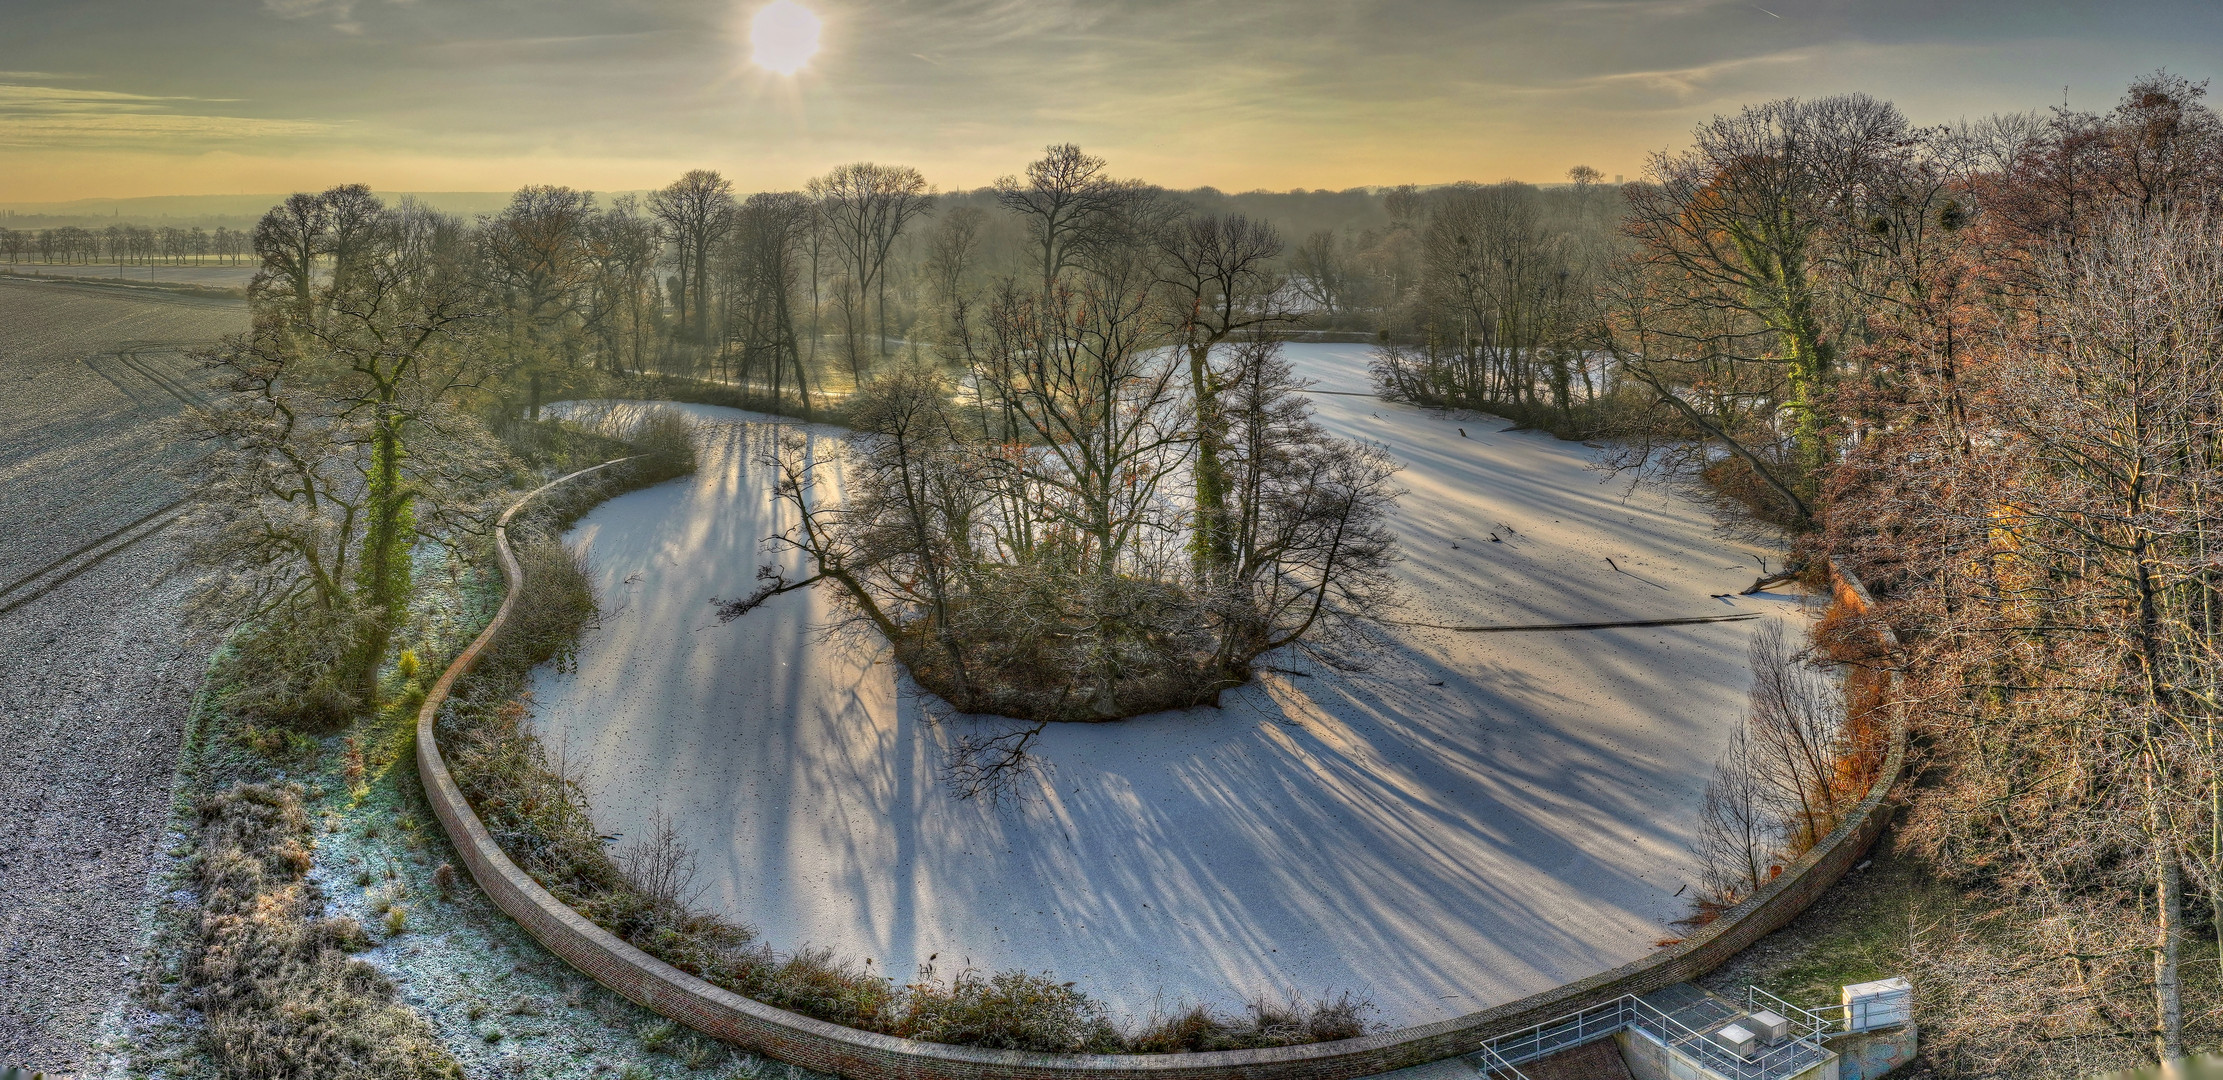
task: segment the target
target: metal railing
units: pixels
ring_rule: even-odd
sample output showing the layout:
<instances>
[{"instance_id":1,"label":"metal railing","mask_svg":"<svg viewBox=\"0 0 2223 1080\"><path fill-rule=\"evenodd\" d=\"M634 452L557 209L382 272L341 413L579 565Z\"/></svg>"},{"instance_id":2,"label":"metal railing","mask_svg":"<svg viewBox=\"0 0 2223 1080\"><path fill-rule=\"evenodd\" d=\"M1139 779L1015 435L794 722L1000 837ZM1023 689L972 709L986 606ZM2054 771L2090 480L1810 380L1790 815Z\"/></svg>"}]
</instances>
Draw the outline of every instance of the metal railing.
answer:
<instances>
[{"instance_id":1,"label":"metal railing","mask_svg":"<svg viewBox=\"0 0 2223 1080\"><path fill-rule=\"evenodd\" d=\"M1483 1052L1499 1058L1513 1065L1524 1064L1555 1053L1607 1037L1627 1026L1630 1015L1624 1002L1634 999L1626 995L1612 1001L1555 1019L1491 1041L1485 1045Z\"/></svg>"},{"instance_id":2,"label":"metal railing","mask_svg":"<svg viewBox=\"0 0 2223 1080\"><path fill-rule=\"evenodd\" d=\"M1789 1021L1792 1035L1813 1040L1818 1044L1828 1034L1839 1030L1842 1021L1829 1019L1823 1014L1831 1010L1843 1014L1845 1006L1828 1006L1821 1010L1808 1009L1754 986L1747 986L1746 1005L1748 1012L1764 1010L1775 1012Z\"/></svg>"},{"instance_id":3,"label":"metal railing","mask_svg":"<svg viewBox=\"0 0 2223 1080\"><path fill-rule=\"evenodd\" d=\"M1515 1066L1487 1045L1476 1055L1480 1060L1476 1063L1484 1080L1529 1080L1526 1076Z\"/></svg>"},{"instance_id":4,"label":"metal railing","mask_svg":"<svg viewBox=\"0 0 2223 1080\"><path fill-rule=\"evenodd\" d=\"M1708 1035L1700 1033L1642 999L1631 997L1636 1014L1631 1026L1653 1029L1649 1032L1666 1044L1728 1080L1779 1080L1812 1066L1828 1053L1813 1036L1793 1037L1763 1049L1752 1058L1741 1057Z\"/></svg>"},{"instance_id":5,"label":"metal railing","mask_svg":"<svg viewBox=\"0 0 2223 1080\"><path fill-rule=\"evenodd\" d=\"M1628 995L1492 1040L1468 1059L1487 1078L1504 1077L1521 1078L1516 1066L1604 1038L1630 1027L1641 1028L1667 1046L1729 1080L1779 1080L1811 1067L1828 1055L1819 1040L1830 1024L1817 1014L1753 987L1746 994L1748 1012L1763 1009L1781 1014L1790 1024L1786 1039L1746 1059L1637 995Z\"/></svg>"}]
</instances>

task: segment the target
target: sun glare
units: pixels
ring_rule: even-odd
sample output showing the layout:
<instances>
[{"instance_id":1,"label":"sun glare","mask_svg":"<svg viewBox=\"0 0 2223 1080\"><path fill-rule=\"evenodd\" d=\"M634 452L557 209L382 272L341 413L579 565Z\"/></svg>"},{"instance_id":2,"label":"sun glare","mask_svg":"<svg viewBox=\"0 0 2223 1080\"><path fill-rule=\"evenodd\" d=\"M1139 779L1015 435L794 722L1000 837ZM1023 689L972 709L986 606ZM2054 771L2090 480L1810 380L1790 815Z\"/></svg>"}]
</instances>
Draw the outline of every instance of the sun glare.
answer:
<instances>
[{"instance_id":1,"label":"sun glare","mask_svg":"<svg viewBox=\"0 0 2223 1080\"><path fill-rule=\"evenodd\" d=\"M802 69L819 50L822 22L816 14L792 0L775 0L755 13L750 26L751 61L759 67L785 75L792 75Z\"/></svg>"}]
</instances>

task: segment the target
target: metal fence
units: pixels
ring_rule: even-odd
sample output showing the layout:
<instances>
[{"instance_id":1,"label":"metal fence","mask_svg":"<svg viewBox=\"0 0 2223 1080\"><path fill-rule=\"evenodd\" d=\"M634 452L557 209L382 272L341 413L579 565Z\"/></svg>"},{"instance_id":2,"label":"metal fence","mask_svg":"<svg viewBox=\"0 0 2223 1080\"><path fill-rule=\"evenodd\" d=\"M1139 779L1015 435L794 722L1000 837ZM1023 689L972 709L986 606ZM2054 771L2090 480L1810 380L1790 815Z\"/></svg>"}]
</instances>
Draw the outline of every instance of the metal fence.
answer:
<instances>
[{"instance_id":1,"label":"metal fence","mask_svg":"<svg viewBox=\"0 0 2223 1080\"><path fill-rule=\"evenodd\" d=\"M1525 1080L1517 1067L1565 1050L1612 1036L1625 1028L1637 1028L1728 1080L1783 1080L1813 1066L1829 1054L1820 1041L1832 1025L1820 1015L1756 988L1747 988L1747 1011L1773 1010L1789 1023L1786 1038L1747 1059L1637 995L1627 995L1493 1040L1469 1059L1488 1080Z\"/></svg>"}]
</instances>

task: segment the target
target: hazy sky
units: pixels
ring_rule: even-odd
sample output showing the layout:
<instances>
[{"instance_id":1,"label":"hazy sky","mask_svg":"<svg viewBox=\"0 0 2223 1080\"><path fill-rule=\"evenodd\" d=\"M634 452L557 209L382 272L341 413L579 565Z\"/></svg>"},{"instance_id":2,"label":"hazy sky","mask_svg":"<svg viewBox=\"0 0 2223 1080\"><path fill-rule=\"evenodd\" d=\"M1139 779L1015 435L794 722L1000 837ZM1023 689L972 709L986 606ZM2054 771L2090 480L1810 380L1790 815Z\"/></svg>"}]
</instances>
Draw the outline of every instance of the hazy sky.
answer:
<instances>
[{"instance_id":1,"label":"hazy sky","mask_svg":"<svg viewBox=\"0 0 2223 1080\"><path fill-rule=\"evenodd\" d=\"M1116 171L1176 187L1211 185L1230 190L1499 179L1555 180L1577 162L1628 175L1711 113L1763 98L1860 90L1896 100L1919 122L2058 104L2104 109L2132 76L2163 66L2201 80L2223 72L2223 1L2075 3L2040 0L1626 0L799 0L824 19L824 50L796 77L750 66L746 27L760 0L0 0L0 203L161 194L266 193L359 180L384 190L497 190L537 181L606 190L659 186L690 166L719 168L745 189L792 187L837 162L866 159L914 164L943 189L974 187L1016 170L1049 142L1072 140L1111 159Z\"/></svg>"}]
</instances>

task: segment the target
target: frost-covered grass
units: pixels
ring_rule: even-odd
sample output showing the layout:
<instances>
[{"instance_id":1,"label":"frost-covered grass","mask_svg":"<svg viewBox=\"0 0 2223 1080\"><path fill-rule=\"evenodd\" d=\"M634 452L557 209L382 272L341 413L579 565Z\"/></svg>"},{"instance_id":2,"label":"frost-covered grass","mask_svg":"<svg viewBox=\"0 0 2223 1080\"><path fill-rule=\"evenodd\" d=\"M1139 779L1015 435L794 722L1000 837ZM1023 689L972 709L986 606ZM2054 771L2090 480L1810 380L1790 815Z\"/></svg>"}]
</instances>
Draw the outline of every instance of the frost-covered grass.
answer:
<instances>
[{"instance_id":1,"label":"frost-covered grass","mask_svg":"<svg viewBox=\"0 0 2223 1080\"><path fill-rule=\"evenodd\" d=\"M426 806L409 747L407 710L390 708L320 739L289 739L272 755L249 732L255 726L224 714L228 649L212 661L212 677L196 707L169 867L141 998L110 1017L103 1038L110 1076L185 1078L228 1075L211 1048L209 1023L189 1005L197 988L185 967L201 938L206 893L196 869L212 852L198 841L201 809L251 781L293 792L305 835L296 855L272 851L269 857L306 859L294 896L315 898L299 908L391 984L400 1013L385 1013L377 1030L390 1036L395 1022L427 1032L430 1047L474 1077L797 1077L808 1075L679 1029L594 984L538 945L456 869L460 863ZM478 632L500 595L480 577L420 575L438 583L411 613L416 642L435 658L449 655ZM389 696L398 703L414 698L410 683L428 681L440 668L427 660L408 678L401 663L389 671ZM439 1075L382 1071L377 1076Z\"/></svg>"},{"instance_id":2,"label":"frost-covered grass","mask_svg":"<svg viewBox=\"0 0 2223 1080\"><path fill-rule=\"evenodd\" d=\"M355 717L341 730L313 733L232 714L225 704L243 683L239 632L214 656L192 714L140 993L103 1022L104 1074L120 1077L325 1076L342 1067L330 1053L356 1052L356 1075L368 1077L799 1077L810 1075L686 1032L602 989L541 948L469 881L424 801L413 757L414 709L447 660L483 628L501 598L500 586L446 550L420 549L414 576L422 588L396 639L405 643L385 669L381 709ZM592 435L556 438L539 457L550 472L572 467L577 457L607 451ZM260 964L211 966L211 958L243 952ZM231 1003L219 1016L195 1007L219 998ZM243 813L258 827L232 827Z\"/></svg>"}]
</instances>

